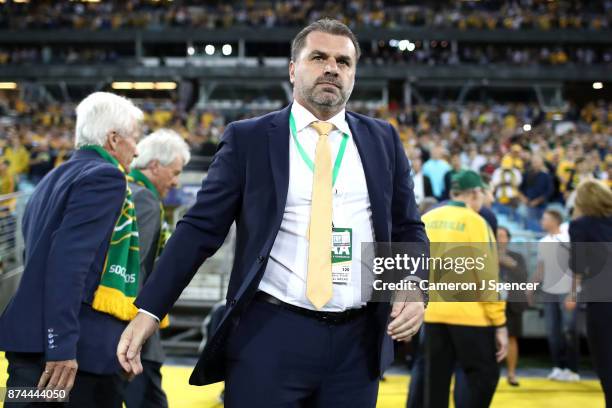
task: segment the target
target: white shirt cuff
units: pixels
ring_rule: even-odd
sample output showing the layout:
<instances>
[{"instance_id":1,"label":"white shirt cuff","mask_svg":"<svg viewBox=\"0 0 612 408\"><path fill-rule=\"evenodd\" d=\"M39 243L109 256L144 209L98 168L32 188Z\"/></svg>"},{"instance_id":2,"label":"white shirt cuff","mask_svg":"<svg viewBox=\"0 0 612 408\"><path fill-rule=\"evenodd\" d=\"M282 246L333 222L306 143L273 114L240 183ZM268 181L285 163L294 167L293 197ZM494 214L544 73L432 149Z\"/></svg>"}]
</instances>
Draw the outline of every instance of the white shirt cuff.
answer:
<instances>
[{"instance_id":1,"label":"white shirt cuff","mask_svg":"<svg viewBox=\"0 0 612 408\"><path fill-rule=\"evenodd\" d=\"M159 324L160 320L158 317L151 313L143 309L139 309L138 311L139 313L143 313L150 316L155 319Z\"/></svg>"}]
</instances>

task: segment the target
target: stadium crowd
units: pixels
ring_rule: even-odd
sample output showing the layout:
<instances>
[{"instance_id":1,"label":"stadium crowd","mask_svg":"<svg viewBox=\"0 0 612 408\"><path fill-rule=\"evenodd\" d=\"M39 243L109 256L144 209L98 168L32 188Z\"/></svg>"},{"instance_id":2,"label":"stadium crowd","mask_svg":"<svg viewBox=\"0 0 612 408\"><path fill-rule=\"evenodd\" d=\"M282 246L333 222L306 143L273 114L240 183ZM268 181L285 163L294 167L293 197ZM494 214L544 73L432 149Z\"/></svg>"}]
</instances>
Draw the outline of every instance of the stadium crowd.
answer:
<instances>
[{"instance_id":1,"label":"stadium crowd","mask_svg":"<svg viewBox=\"0 0 612 408\"><path fill-rule=\"evenodd\" d=\"M167 27L225 28L230 27L286 27L299 26L319 18L324 15L333 16L354 28L371 27L393 28L402 26L471 29L494 29L501 28L514 30L525 29L583 28L597 30L610 27L612 2L583 2L532 0L501 0L484 2L455 0L443 2L420 2L368 0L346 0L335 2L315 0L300 1L294 0L247 0L231 2L161 1L129 0L120 2L110 1L95 3L40 1L21 3L10 2L1 5L0 28L21 29L51 29L66 28L103 30L125 28L157 29Z\"/></svg>"},{"instance_id":2,"label":"stadium crowd","mask_svg":"<svg viewBox=\"0 0 612 408\"><path fill-rule=\"evenodd\" d=\"M539 230L538 220L549 204L563 205L569 214L573 206L573 193L580 181L589 178L603 179L612 187L612 104L593 102L581 108L570 106L566 112L543 112L537 104L483 103L467 103L459 106L442 102L402 108L392 103L388 108L363 113L388 120L396 127L413 164L415 176L427 180L418 184L417 198L421 204L432 198L438 201L448 199L451 175L464 167L483 173L489 181L497 209L527 223L526 228ZM9 120L0 126L1 156L8 166L3 178L17 177L34 185L49 171L67 159L73 150L74 104L28 104L19 99L0 99L0 109ZM227 121L257 115L254 111L237 116L208 110L194 110L186 114L179 114L174 103L144 100L139 103L145 113L145 128L147 132L162 127L171 127L183 136L196 156L212 156ZM5 194L19 185L3 181L1 185Z\"/></svg>"}]
</instances>

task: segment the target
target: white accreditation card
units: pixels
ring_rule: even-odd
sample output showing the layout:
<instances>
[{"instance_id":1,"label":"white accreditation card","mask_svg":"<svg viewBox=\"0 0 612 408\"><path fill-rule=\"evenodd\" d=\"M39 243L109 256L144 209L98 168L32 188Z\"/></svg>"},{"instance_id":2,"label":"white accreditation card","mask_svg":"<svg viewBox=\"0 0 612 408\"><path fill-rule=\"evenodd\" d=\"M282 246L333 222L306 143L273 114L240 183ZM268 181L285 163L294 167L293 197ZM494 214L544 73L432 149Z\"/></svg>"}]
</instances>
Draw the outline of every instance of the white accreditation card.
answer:
<instances>
[{"instance_id":1,"label":"white accreditation card","mask_svg":"<svg viewBox=\"0 0 612 408\"><path fill-rule=\"evenodd\" d=\"M332 227L332 282L335 284L348 284L351 280L352 254L352 228L340 228Z\"/></svg>"}]
</instances>

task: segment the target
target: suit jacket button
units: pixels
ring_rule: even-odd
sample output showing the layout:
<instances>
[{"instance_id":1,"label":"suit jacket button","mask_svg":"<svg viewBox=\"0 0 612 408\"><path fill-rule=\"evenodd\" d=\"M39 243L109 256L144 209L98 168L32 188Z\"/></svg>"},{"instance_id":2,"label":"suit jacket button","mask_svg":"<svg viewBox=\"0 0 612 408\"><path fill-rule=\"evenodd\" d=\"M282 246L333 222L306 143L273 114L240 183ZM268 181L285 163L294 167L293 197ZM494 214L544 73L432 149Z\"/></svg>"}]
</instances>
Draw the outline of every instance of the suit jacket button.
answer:
<instances>
[{"instance_id":1,"label":"suit jacket button","mask_svg":"<svg viewBox=\"0 0 612 408\"><path fill-rule=\"evenodd\" d=\"M259 256L257 259L257 260L260 264L264 262L266 258L265 256Z\"/></svg>"},{"instance_id":2,"label":"suit jacket button","mask_svg":"<svg viewBox=\"0 0 612 408\"><path fill-rule=\"evenodd\" d=\"M234 306L237 302L236 299L232 299L230 303L230 306Z\"/></svg>"}]
</instances>

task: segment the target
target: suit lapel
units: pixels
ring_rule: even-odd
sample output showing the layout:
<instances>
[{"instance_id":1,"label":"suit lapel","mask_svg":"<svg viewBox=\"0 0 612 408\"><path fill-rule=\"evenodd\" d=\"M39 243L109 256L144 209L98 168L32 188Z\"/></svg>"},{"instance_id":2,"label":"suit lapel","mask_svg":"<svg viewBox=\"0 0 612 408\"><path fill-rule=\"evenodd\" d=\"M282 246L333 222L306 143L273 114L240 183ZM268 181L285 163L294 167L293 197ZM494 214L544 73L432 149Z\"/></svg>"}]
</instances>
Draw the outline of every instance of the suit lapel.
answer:
<instances>
[{"instance_id":1,"label":"suit lapel","mask_svg":"<svg viewBox=\"0 0 612 408\"><path fill-rule=\"evenodd\" d=\"M377 138L372 135L369 129L364 122L347 111L346 117L363 166L372 212L372 216L376 241L383 241L391 239L385 227L385 216L382 185L378 180L380 179L377 170L381 164L380 161L384 157L384 153L381 149L380 145L376 143Z\"/></svg>"},{"instance_id":2,"label":"suit lapel","mask_svg":"<svg viewBox=\"0 0 612 408\"><path fill-rule=\"evenodd\" d=\"M380 145L370 132L369 128L359 119L347 111L346 118L362 162L371 205L375 236L375 240L390 240L386 226L382 183L377 182L379 173L377 172L380 160L384 155ZM269 155L275 193L276 211L272 213L277 216L274 232L279 230L286 203L289 185L289 145L290 141L289 126L289 116L291 109L291 105L278 112L268 128Z\"/></svg>"},{"instance_id":3,"label":"suit lapel","mask_svg":"<svg viewBox=\"0 0 612 408\"><path fill-rule=\"evenodd\" d=\"M278 231L281 223L287 199L289 184L289 142L290 138L289 129L289 116L291 108L291 104L284 109L278 112L275 117L271 122L268 131L269 153L270 163L276 199L276 212L272 212L277 216L276 222L277 226L274 231Z\"/></svg>"}]
</instances>

